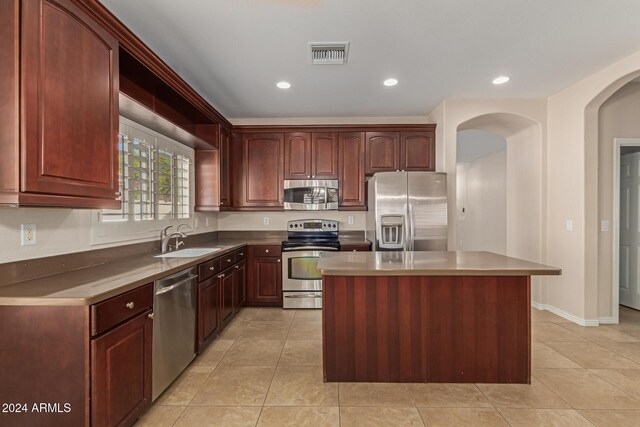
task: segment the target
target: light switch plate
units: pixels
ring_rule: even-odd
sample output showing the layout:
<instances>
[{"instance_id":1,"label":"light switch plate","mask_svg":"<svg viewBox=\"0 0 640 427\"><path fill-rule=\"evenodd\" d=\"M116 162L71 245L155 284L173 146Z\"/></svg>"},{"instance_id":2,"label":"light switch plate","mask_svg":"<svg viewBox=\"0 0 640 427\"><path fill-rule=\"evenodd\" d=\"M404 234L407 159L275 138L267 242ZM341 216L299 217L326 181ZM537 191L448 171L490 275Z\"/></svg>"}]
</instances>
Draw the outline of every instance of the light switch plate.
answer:
<instances>
[{"instance_id":1,"label":"light switch plate","mask_svg":"<svg viewBox=\"0 0 640 427\"><path fill-rule=\"evenodd\" d=\"M610 228L608 220L602 220L601 223L601 231L604 232L608 232Z\"/></svg>"},{"instance_id":2,"label":"light switch plate","mask_svg":"<svg viewBox=\"0 0 640 427\"><path fill-rule=\"evenodd\" d=\"M565 223L565 227L566 231L570 232L573 231L573 221L571 219L567 219Z\"/></svg>"},{"instance_id":3,"label":"light switch plate","mask_svg":"<svg viewBox=\"0 0 640 427\"><path fill-rule=\"evenodd\" d=\"M32 245L36 245L36 224L21 224L21 246Z\"/></svg>"}]
</instances>

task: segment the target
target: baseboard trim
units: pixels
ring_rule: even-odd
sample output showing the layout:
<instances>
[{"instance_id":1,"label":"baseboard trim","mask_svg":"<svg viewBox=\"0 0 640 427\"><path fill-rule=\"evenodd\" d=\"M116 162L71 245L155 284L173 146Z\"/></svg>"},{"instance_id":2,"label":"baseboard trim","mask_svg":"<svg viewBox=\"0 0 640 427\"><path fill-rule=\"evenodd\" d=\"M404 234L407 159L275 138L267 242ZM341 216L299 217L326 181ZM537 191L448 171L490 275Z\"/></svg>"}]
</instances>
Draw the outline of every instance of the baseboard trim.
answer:
<instances>
[{"instance_id":1,"label":"baseboard trim","mask_svg":"<svg viewBox=\"0 0 640 427\"><path fill-rule=\"evenodd\" d=\"M610 316L611 317L602 317L598 319L599 323L602 324L618 324L618 323L614 317Z\"/></svg>"},{"instance_id":2,"label":"baseboard trim","mask_svg":"<svg viewBox=\"0 0 640 427\"><path fill-rule=\"evenodd\" d=\"M532 301L531 306L539 310L544 310L549 311L557 315L577 324L583 326L597 326L602 323L614 323L612 318L589 319L584 319L567 312L551 305L547 304L542 304ZM612 321L607 322L610 319Z\"/></svg>"}]
</instances>

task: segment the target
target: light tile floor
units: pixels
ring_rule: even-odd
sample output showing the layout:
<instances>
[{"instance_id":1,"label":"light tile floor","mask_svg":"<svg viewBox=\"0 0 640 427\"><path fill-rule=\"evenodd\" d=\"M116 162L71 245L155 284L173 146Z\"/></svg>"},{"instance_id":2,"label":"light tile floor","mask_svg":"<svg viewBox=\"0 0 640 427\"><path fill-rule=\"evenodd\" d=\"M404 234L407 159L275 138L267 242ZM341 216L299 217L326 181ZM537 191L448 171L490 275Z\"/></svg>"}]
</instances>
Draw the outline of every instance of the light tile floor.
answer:
<instances>
[{"instance_id":1,"label":"light tile floor","mask_svg":"<svg viewBox=\"0 0 640 427\"><path fill-rule=\"evenodd\" d=\"M533 377L531 385L468 384L396 384L322 383L321 313L317 311L287 311L265 308L244 308L214 343L188 367L136 426L465 426L640 426L640 312L621 307L619 326L580 327L549 312L532 309L532 365Z\"/></svg>"}]
</instances>

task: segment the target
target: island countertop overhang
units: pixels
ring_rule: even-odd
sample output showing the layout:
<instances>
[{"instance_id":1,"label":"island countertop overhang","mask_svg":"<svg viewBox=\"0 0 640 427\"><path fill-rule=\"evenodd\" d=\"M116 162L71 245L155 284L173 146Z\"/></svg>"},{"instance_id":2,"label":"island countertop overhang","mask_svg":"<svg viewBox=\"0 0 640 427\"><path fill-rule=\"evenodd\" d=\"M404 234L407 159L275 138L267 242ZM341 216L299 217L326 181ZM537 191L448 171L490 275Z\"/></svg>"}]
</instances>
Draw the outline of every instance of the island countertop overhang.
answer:
<instances>
[{"instance_id":1,"label":"island countertop overhang","mask_svg":"<svg viewBox=\"0 0 640 427\"><path fill-rule=\"evenodd\" d=\"M383 252L326 252L321 255L318 267L322 275L341 276L521 276L544 275L560 275L563 270L554 267L485 251L387 251Z\"/></svg>"}]
</instances>

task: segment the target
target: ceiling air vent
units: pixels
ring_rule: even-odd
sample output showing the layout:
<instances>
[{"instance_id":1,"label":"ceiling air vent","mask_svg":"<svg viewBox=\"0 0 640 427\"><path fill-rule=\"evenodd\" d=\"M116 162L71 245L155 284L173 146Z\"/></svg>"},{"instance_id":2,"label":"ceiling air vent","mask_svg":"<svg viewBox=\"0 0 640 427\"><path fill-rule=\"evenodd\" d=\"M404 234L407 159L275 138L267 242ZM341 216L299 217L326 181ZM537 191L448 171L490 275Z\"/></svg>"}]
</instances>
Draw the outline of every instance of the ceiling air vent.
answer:
<instances>
[{"instance_id":1,"label":"ceiling air vent","mask_svg":"<svg viewBox=\"0 0 640 427\"><path fill-rule=\"evenodd\" d=\"M333 42L327 43L311 42L309 44L311 64L316 65L333 65L346 64L348 55L349 42Z\"/></svg>"}]
</instances>

